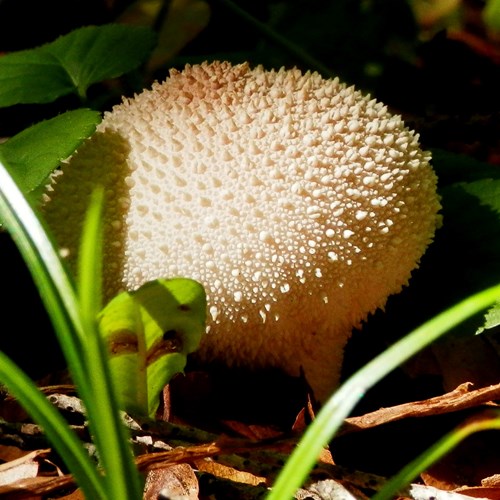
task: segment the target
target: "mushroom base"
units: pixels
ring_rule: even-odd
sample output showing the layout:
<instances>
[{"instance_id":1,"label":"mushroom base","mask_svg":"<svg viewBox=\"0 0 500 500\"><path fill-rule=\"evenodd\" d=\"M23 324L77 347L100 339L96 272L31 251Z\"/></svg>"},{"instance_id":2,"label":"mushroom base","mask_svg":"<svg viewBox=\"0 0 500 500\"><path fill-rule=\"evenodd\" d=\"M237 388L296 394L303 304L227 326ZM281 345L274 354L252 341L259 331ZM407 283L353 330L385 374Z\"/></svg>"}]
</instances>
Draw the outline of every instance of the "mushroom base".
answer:
<instances>
[{"instance_id":1,"label":"mushroom base","mask_svg":"<svg viewBox=\"0 0 500 500\"><path fill-rule=\"evenodd\" d=\"M353 324L359 324L359 319L342 325L320 315L300 314L280 315L279 324L262 323L260 328L246 329L235 324L223 325L216 325L203 338L199 349L193 356L199 364L219 363L235 367L249 368L253 370L276 368L293 377L304 377L316 400L321 403L327 399L338 385L340 378L344 349L351 335ZM331 312L331 307L328 311L323 303L323 312Z\"/></svg>"}]
</instances>

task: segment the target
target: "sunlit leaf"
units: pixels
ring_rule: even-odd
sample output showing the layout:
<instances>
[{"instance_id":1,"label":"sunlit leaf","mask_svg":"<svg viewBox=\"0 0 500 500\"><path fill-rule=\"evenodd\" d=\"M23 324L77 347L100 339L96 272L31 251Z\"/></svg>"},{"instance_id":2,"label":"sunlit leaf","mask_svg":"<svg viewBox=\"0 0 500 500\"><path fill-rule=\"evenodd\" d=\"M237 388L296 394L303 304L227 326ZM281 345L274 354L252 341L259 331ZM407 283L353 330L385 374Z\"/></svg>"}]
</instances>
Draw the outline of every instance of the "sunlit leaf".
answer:
<instances>
[{"instance_id":1,"label":"sunlit leaf","mask_svg":"<svg viewBox=\"0 0 500 500\"><path fill-rule=\"evenodd\" d=\"M145 27L136 27L114 24L99 26L90 26L81 28L59 38L55 41L33 49L11 53L0 57L0 108L20 103L46 103L73 92L83 97L91 84L104 80L117 77L138 67L147 57L154 46L156 38L152 30Z\"/></svg>"},{"instance_id":2,"label":"sunlit leaf","mask_svg":"<svg viewBox=\"0 0 500 500\"><path fill-rule=\"evenodd\" d=\"M484 321L484 325L477 330L477 333L481 333L485 330L497 327L500 323L500 301L493 306L493 307L489 309L485 316Z\"/></svg>"},{"instance_id":3,"label":"sunlit leaf","mask_svg":"<svg viewBox=\"0 0 500 500\"><path fill-rule=\"evenodd\" d=\"M98 112L86 109L80 109L65 113L54 118L38 123L14 136L0 146L0 155L9 167L22 191L26 194L37 188L45 181L47 177L61 162L72 154L82 141L93 133L101 118Z\"/></svg>"},{"instance_id":4,"label":"sunlit leaf","mask_svg":"<svg viewBox=\"0 0 500 500\"><path fill-rule=\"evenodd\" d=\"M109 348L111 370L123 409L133 413L154 416L159 403L159 394L174 374L182 372L187 360L187 355L197 348L204 330L206 309L205 294L201 285L193 280L178 278L168 280L162 279L149 282L134 292L124 292L112 299L99 315L100 330Z\"/></svg>"},{"instance_id":5,"label":"sunlit leaf","mask_svg":"<svg viewBox=\"0 0 500 500\"><path fill-rule=\"evenodd\" d=\"M498 34L500 34L500 0L487 0L486 5L483 11L483 18L485 23L489 29Z\"/></svg>"}]
</instances>

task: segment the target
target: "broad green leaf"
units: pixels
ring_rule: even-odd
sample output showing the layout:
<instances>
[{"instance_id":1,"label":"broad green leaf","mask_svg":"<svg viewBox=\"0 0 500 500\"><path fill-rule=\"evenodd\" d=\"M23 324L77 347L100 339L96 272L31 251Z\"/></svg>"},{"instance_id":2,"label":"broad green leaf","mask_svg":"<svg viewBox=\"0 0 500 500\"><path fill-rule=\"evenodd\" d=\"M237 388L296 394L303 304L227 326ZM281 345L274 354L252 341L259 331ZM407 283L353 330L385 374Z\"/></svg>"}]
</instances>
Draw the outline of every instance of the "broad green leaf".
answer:
<instances>
[{"instance_id":1,"label":"broad green leaf","mask_svg":"<svg viewBox=\"0 0 500 500\"><path fill-rule=\"evenodd\" d=\"M21 103L45 103L53 101L59 97L75 91L75 86L70 77L54 55L43 46L38 48L11 53L0 57L0 107L6 107Z\"/></svg>"},{"instance_id":2,"label":"broad green leaf","mask_svg":"<svg viewBox=\"0 0 500 500\"><path fill-rule=\"evenodd\" d=\"M497 166L477 160L471 157L436 148L431 150L432 154L432 163L438 177L440 187L442 187L456 183L463 182L471 182L486 178L496 179L500 179L500 170Z\"/></svg>"},{"instance_id":3,"label":"broad green leaf","mask_svg":"<svg viewBox=\"0 0 500 500\"><path fill-rule=\"evenodd\" d=\"M52 171L65 159L71 155L84 139L91 135L102 118L98 112L86 109L80 109L67 112L56 117L36 124L11 138L0 146L0 155L9 167L11 172L15 177L18 185L25 194L29 193L41 185Z\"/></svg>"},{"instance_id":4,"label":"broad green leaf","mask_svg":"<svg viewBox=\"0 0 500 500\"><path fill-rule=\"evenodd\" d=\"M493 307L489 309L485 316L484 321L484 325L477 330L477 333L481 333L485 330L497 327L500 323L500 302L497 302Z\"/></svg>"},{"instance_id":5,"label":"broad green leaf","mask_svg":"<svg viewBox=\"0 0 500 500\"><path fill-rule=\"evenodd\" d=\"M500 180L496 179L484 179L475 182L465 183L458 185L457 188L462 189L463 192L477 199L480 205L489 211L496 219L500 220Z\"/></svg>"},{"instance_id":6,"label":"broad green leaf","mask_svg":"<svg viewBox=\"0 0 500 500\"><path fill-rule=\"evenodd\" d=\"M117 77L136 68L146 59L156 42L155 34L151 29L144 27L136 27L114 24L99 26L90 26L78 29L52 42L33 49L11 53L0 57L0 108L20 103L46 103L73 92L84 97L89 86L103 80Z\"/></svg>"},{"instance_id":7,"label":"broad green leaf","mask_svg":"<svg viewBox=\"0 0 500 500\"><path fill-rule=\"evenodd\" d=\"M98 316L100 329L109 349L111 373L118 391L121 404L126 411L145 415L154 416L159 404L159 394L175 373L183 372L188 354L197 349L205 326L206 302L204 290L200 284L190 279L177 278L168 280L160 279L147 283L134 292L124 292L113 298Z\"/></svg>"},{"instance_id":8,"label":"broad green leaf","mask_svg":"<svg viewBox=\"0 0 500 500\"><path fill-rule=\"evenodd\" d=\"M485 23L491 31L497 34L500 34L500 0L487 0L486 5L483 11L483 18Z\"/></svg>"},{"instance_id":9,"label":"broad green leaf","mask_svg":"<svg viewBox=\"0 0 500 500\"><path fill-rule=\"evenodd\" d=\"M431 305L431 309L448 307L451 302L459 300L477 291L500 281L500 197L500 179L483 179L472 182L452 184L441 189L443 225L436 233L435 242L429 247L423 269L427 274L427 282L422 282L421 297L422 303ZM480 324L475 324L469 331L473 333Z\"/></svg>"}]
</instances>

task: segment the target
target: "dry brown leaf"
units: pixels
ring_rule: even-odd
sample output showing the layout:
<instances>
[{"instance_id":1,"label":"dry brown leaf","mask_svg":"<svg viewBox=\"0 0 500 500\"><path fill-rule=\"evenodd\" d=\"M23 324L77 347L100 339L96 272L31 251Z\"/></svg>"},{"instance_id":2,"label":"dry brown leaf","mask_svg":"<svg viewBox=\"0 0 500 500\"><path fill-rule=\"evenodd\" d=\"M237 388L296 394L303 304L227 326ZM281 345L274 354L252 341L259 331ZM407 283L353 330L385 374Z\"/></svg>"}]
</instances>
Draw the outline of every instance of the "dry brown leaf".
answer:
<instances>
[{"instance_id":1,"label":"dry brown leaf","mask_svg":"<svg viewBox=\"0 0 500 500\"><path fill-rule=\"evenodd\" d=\"M171 450L140 455L136 459L137 466L142 470L147 470L163 466L167 464L182 463L192 463L197 459L211 458L222 455L228 455L264 451L277 451L289 453L296 443L296 439L282 439L257 442L252 442L244 439L221 436L216 442L209 443L184 447L179 445Z\"/></svg>"},{"instance_id":2,"label":"dry brown leaf","mask_svg":"<svg viewBox=\"0 0 500 500\"><path fill-rule=\"evenodd\" d=\"M315 417L315 413L311 399L310 395L308 394L306 406L298 413L292 426L292 431L295 433L303 433Z\"/></svg>"},{"instance_id":3,"label":"dry brown leaf","mask_svg":"<svg viewBox=\"0 0 500 500\"><path fill-rule=\"evenodd\" d=\"M11 484L0 486L0 497L20 499L23 498L28 498L31 500L40 496L53 496L55 492L64 488L65 489L73 485L74 481L72 475L64 475L66 476L49 478L43 477L36 477L23 479Z\"/></svg>"},{"instance_id":4,"label":"dry brown leaf","mask_svg":"<svg viewBox=\"0 0 500 500\"><path fill-rule=\"evenodd\" d=\"M388 408L384 408L361 416L355 417L347 418L343 427L339 432L338 436L344 434L351 432L369 429L387 423L411 417L425 417L443 414L480 406L500 399L500 384L493 385L475 390L470 390L473 384L469 383L459 385L455 390L440 396L430 399L407 403Z\"/></svg>"},{"instance_id":5,"label":"dry brown leaf","mask_svg":"<svg viewBox=\"0 0 500 500\"><path fill-rule=\"evenodd\" d=\"M500 474L494 474L494 475L484 478L481 482L481 486L486 487L496 488L500 488Z\"/></svg>"},{"instance_id":6,"label":"dry brown leaf","mask_svg":"<svg viewBox=\"0 0 500 500\"><path fill-rule=\"evenodd\" d=\"M14 459L0 465L0 485L14 484L23 479L36 477L38 474L40 464L38 459L47 455L50 451L50 449L43 450L36 450Z\"/></svg>"},{"instance_id":7,"label":"dry brown leaf","mask_svg":"<svg viewBox=\"0 0 500 500\"><path fill-rule=\"evenodd\" d=\"M292 431L297 433L301 433L304 432L307 427L308 423L307 422L307 412L306 408L302 408L301 410L296 417L294 422L292 426Z\"/></svg>"},{"instance_id":8,"label":"dry brown leaf","mask_svg":"<svg viewBox=\"0 0 500 500\"><path fill-rule=\"evenodd\" d=\"M0 461L3 463L8 462L25 456L30 453L16 446L6 445L0 445Z\"/></svg>"},{"instance_id":9,"label":"dry brown leaf","mask_svg":"<svg viewBox=\"0 0 500 500\"><path fill-rule=\"evenodd\" d=\"M186 463L190 463L197 459L210 457L218 454L221 452L221 448L215 443L207 443L209 444L198 445L187 447L183 447L179 446L171 450L160 452L143 454L136 458L136 463L140 470L150 470L164 467L169 464Z\"/></svg>"},{"instance_id":10,"label":"dry brown leaf","mask_svg":"<svg viewBox=\"0 0 500 500\"><path fill-rule=\"evenodd\" d=\"M319 464L320 463L332 465L335 465L331 452L327 449L323 448L318 459Z\"/></svg>"},{"instance_id":11,"label":"dry brown leaf","mask_svg":"<svg viewBox=\"0 0 500 500\"><path fill-rule=\"evenodd\" d=\"M0 497L17 498L15 499L28 498L31 500L53 493L59 490L73 485L73 479L71 475L63 475L59 467L46 457L51 453L51 449L41 449L30 452L24 452L15 447L0 446L3 453L3 459L9 455L18 457L0 465ZM68 497L72 500L77 500L78 497ZM49 472L47 472L47 466L51 467Z\"/></svg>"},{"instance_id":12,"label":"dry brown leaf","mask_svg":"<svg viewBox=\"0 0 500 500\"><path fill-rule=\"evenodd\" d=\"M242 471L226 465L221 464L215 461L208 459L196 460L195 465L200 471L208 473L220 478L255 486L267 482L266 478L262 476L258 476L248 472Z\"/></svg>"},{"instance_id":13,"label":"dry brown leaf","mask_svg":"<svg viewBox=\"0 0 500 500\"><path fill-rule=\"evenodd\" d=\"M0 473L0 485L15 484L19 481L28 478L32 478L38 475L39 468L39 464L35 461L26 461L17 465L13 466L6 470L2 470Z\"/></svg>"},{"instance_id":14,"label":"dry brown leaf","mask_svg":"<svg viewBox=\"0 0 500 500\"><path fill-rule=\"evenodd\" d=\"M455 490L458 493L465 495L469 497L485 499L492 500L500 500L500 488L476 487L465 487L467 488L462 488Z\"/></svg>"},{"instance_id":15,"label":"dry brown leaf","mask_svg":"<svg viewBox=\"0 0 500 500\"><path fill-rule=\"evenodd\" d=\"M156 500L160 494L164 497L186 500L197 500L199 493L199 487L197 478L191 466L187 464L175 464L159 468L149 471L147 475L143 499L146 500Z\"/></svg>"},{"instance_id":16,"label":"dry brown leaf","mask_svg":"<svg viewBox=\"0 0 500 500\"><path fill-rule=\"evenodd\" d=\"M438 469L435 469L431 472L425 471L420 474L420 476L425 485L437 488L444 491L451 491L457 487L456 483L453 481L440 476L436 471Z\"/></svg>"},{"instance_id":17,"label":"dry brown leaf","mask_svg":"<svg viewBox=\"0 0 500 500\"><path fill-rule=\"evenodd\" d=\"M368 499L368 497L351 485L342 484L344 482L331 479L324 479L311 484L304 488L298 490L295 496L296 500L363 500Z\"/></svg>"}]
</instances>

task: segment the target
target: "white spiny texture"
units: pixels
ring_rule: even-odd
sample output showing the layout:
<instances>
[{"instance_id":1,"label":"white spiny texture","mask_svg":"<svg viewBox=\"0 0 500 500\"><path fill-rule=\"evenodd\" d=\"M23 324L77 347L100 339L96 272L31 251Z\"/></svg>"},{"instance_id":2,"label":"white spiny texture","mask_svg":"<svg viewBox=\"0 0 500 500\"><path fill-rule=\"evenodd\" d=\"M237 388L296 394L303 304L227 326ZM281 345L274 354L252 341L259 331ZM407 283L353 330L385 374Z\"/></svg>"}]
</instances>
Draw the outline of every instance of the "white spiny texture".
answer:
<instances>
[{"instance_id":1,"label":"white spiny texture","mask_svg":"<svg viewBox=\"0 0 500 500\"><path fill-rule=\"evenodd\" d=\"M295 69L274 71L216 62L173 70L166 81L122 103L105 116L96 133L62 167L47 190L45 212L55 237L74 266L83 217L92 188L101 183L106 189L104 279L106 299L123 289L135 289L150 278L183 276L201 281L208 295L209 323L198 357L256 368L274 366L296 376L303 370L317 398L323 400L337 384L344 348L352 329L407 283L439 224L436 178L429 164L430 155L420 149L417 135L406 127L399 116L392 116L384 105L337 81Z\"/></svg>"}]
</instances>

